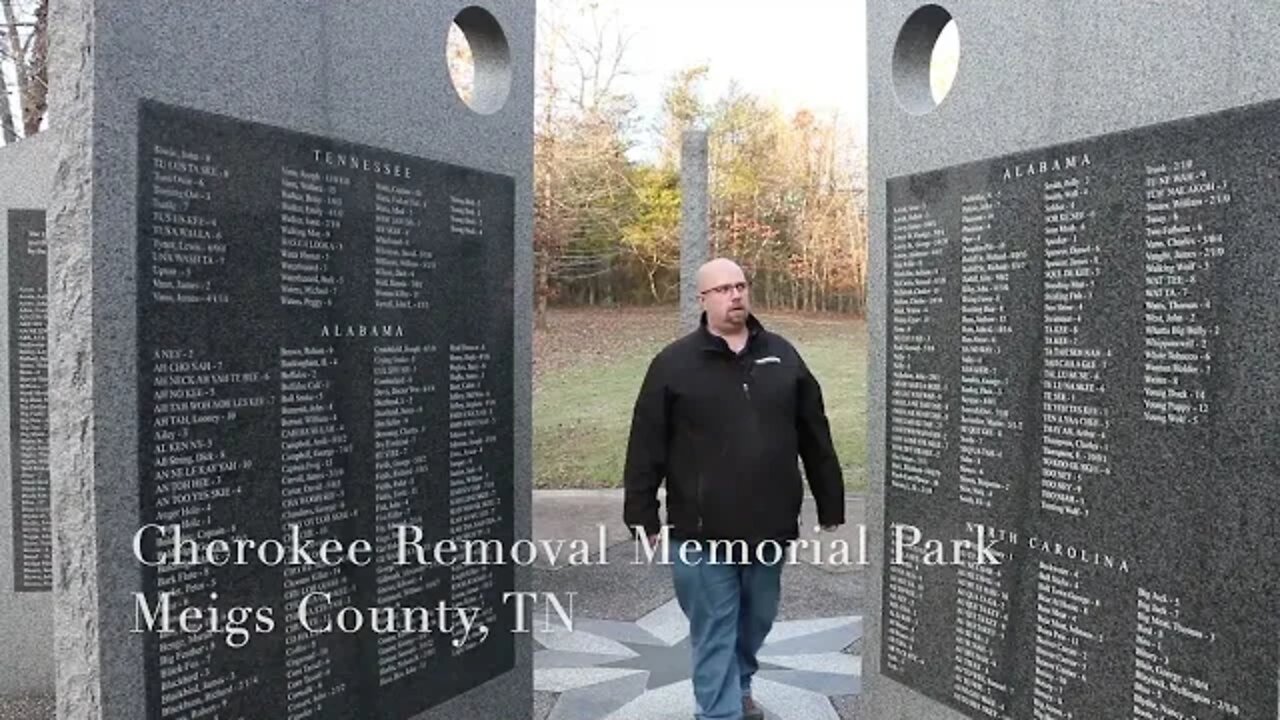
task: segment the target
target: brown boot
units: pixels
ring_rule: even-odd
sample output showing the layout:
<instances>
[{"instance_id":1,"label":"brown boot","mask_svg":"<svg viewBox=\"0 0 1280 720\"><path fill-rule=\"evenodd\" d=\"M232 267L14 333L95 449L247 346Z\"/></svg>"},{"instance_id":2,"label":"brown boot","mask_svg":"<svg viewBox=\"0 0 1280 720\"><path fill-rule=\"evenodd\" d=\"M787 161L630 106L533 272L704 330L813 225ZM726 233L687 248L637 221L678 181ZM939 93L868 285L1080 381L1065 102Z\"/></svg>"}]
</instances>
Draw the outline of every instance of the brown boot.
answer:
<instances>
[{"instance_id":1,"label":"brown boot","mask_svg":"<svg viewBox=\"0 0 1280 720\"><path fill-rule=\"evenodd\" d=\"M743 697L743 714L744 720L765 720L765 715L763 711L754 701L750 695Z\"/></svg>"}]
</instances>

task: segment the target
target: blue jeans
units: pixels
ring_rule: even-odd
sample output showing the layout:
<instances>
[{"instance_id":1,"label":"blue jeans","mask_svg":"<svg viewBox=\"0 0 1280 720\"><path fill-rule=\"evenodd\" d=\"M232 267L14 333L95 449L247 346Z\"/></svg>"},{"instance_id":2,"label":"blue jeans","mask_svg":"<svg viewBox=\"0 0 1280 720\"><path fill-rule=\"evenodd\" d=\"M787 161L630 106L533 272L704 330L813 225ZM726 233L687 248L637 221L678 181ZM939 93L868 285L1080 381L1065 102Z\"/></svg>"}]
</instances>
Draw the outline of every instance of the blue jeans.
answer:
<instances>
[{"instance_id":1,"label":"blue jeans","mask_svg":"<svg viewBox=\"0 0 1280 720\"><path fill-rule=\"evenodd\" d=\"M753 558L747 564L709 564L709 550L695 541L672 542L672 562L675 590L679 604L690 623L694 690L698 720L741 720L743 698L750 693L751 680L758 668L756 655L772 627L779 604L782 563L764 564ZM680 545L691 545L685 550L689 563L681 556Z\"/></svg>"}]
</instances>

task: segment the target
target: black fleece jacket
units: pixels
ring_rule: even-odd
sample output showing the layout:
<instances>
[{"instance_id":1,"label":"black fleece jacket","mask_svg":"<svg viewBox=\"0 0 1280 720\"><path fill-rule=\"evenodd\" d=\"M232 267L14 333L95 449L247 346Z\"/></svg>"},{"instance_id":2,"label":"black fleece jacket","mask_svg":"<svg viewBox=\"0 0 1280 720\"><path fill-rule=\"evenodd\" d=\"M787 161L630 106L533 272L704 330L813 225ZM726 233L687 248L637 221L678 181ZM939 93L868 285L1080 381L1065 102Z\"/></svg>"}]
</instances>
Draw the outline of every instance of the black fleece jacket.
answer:
<instances>
[{"instance_id":1,"label":"black fleece jacket","mask_svg":"<svg viewBox=\"0 0 1280 720\"><path fill-rule=\"evenodd\" d=\"M754 316L748 316L749 340L741 353L733 353L725 341L707 330L705 313L698 329L665 347L651 362L635 405L626 459L624 521L630 529L641 525L649 535L660 531L658 490L665 479L672 538L737 539L751 541L796 539L803 489L798 459L802 459L821 525L836 525L844 523L844 492L842 474L832 441L819 385L792 344L764 328Z\"/></svg>"}]
</instances>

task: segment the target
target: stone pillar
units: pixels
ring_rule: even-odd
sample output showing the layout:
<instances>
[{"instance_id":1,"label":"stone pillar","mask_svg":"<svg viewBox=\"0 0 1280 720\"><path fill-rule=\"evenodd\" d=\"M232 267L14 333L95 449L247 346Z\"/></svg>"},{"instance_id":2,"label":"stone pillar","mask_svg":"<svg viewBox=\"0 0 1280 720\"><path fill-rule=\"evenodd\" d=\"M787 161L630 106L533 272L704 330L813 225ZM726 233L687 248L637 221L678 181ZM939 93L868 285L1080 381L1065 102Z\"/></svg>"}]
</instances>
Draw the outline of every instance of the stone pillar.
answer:
<instances>
[{"instance_id":1,"label":"stone pillar","mask_svg":"<svg viewBox=\"0 0 1280 720\"><path fill-rule=\"evenodd\" d=\"M46 132L0 148L0 306L0 427L4 435L0 443L0 636L6 649L0 653L0 699L6 695L51 694L54 686L52 584L52 544L47 441L47 357L44 332L43 298L47 296L47 274L44 236L45 216L53 174L54 134Z\"/></svg>"},{"instance_id":2,"label":"stone pillar","mask_svg":"<svg viewBox=\"0 0 1280 720\"><path fill-rule=\"evenodd\" d=\"M869 177L868 536L871 540L863 661L863 720L1137 716L1214 714L1228 702L1235 717L1276 718L1277 624L1275 407L1280 406L1280 378L1275 361L1280 314L1275 174L1280 118L1280 4L1241 2L1227 15L1214 3L1166 3L1154 14L1149 5L1092 0L1051 6L1043 1L923 4L915 0L866 3ZM999 565L925 568L911 547L897 553L895 524L932 539L999 535ZM933 39L945 30L953 12L962 58L952 91L936 107L932 99ZM1055 450L1095 430L1104 441L1086 458ZM1089 383L1061 382L1077 351L1091 374ZM1156 643L1169 623L1197 629ZM920 402L941 409L940 419L921 420ZM990 411L992 431L966 428ZM1154 62L1178 72L1144 72Z\"/></svg>"},{"instance_id":3,"label":"stone pillar","mask_svg":"<svg viewBox=\"0 0 1280 720\"><path fill-rule=\"evenodd\" d=\"M699 267L710 259L709 240L708 140L707 131L689 130L682 135L681 170L681 243L680 266L681 270L680 327L682 333L697 327L701 312L696 285L696 273Z\"/></svg>"},{"instance_id":4,"label":"stone pillar","mask_svg":"<svg viewBox=\"0 0 1280 720\"><path fill-rule=\"evenodd\" d=\"M534 5L524 0L413 3L358 0L271 3L110 0L54 2L51 114L61 140L49 217L50 421L55 533L55 617L58 715L65 720L145 720L164 716L456 718L530 718L533 642L513 631L515 606L501 596L532 584L528 568L394 566L394 525L420 526L429 545L447 539L511 542L530 536ZM363 541L375 552L335 564L313 556L299 571L250 555L245 566L154 567L135 559L134 534L152 525L183 525L186 539L290 540L292 527L317 544L334 539L355 553ZM370 633L371 609L434 608L477 609L488 634L456 637L431 628L376 637ZM469 35L477 66L475 92L460 95L451 84L445 40L454 21ZM198 608L202 627L162 636L151 626L135 632L135 616L160 609L168 593L172 613ZM252 609L248 639L205 629L216 612L221 627L232 607ZM337 629L337 609L365 617L359 634ZM308 629L298 621L299 599L328 592L312 603Z\"/></svg>"}]
</instances>

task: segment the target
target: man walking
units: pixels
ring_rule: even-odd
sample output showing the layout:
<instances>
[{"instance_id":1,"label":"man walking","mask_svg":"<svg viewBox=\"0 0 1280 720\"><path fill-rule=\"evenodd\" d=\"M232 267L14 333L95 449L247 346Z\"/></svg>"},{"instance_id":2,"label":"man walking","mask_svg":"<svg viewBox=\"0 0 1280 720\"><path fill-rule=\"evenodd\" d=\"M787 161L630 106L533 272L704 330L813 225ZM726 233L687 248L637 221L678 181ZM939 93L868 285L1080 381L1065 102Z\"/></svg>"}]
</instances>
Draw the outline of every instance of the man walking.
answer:
<instances>
[{"instance_id":1,"label":"man walking","mask_svg":"<svg viewBox=\"0 0 1280 720\"><path fill-rule=\"evenodd\" d=\"M775 552L756 552L763 544L775 547L796 538L803 491L797 458L801 458L823 530L832 530L845 521L842 472L832 443L820 387L794 347L782 337L766 330L750 311L749 286L739 265L722 257L705 264L697 273L697 287L703 312L699 328L664 348L651 362L635 404L626 460L624 521L656 545L663 529L659 516L658 488L666 481L668 535L673 542L673 572L677 600L689 621L693 660L693 681L698 720L763 720L764 714L751 698L751 680L758 667L756 655L772 625L778 609L782 563ZM749 553L717 558L707 551L716 545L752 548Z\"/></svg>"}]
</instances>

